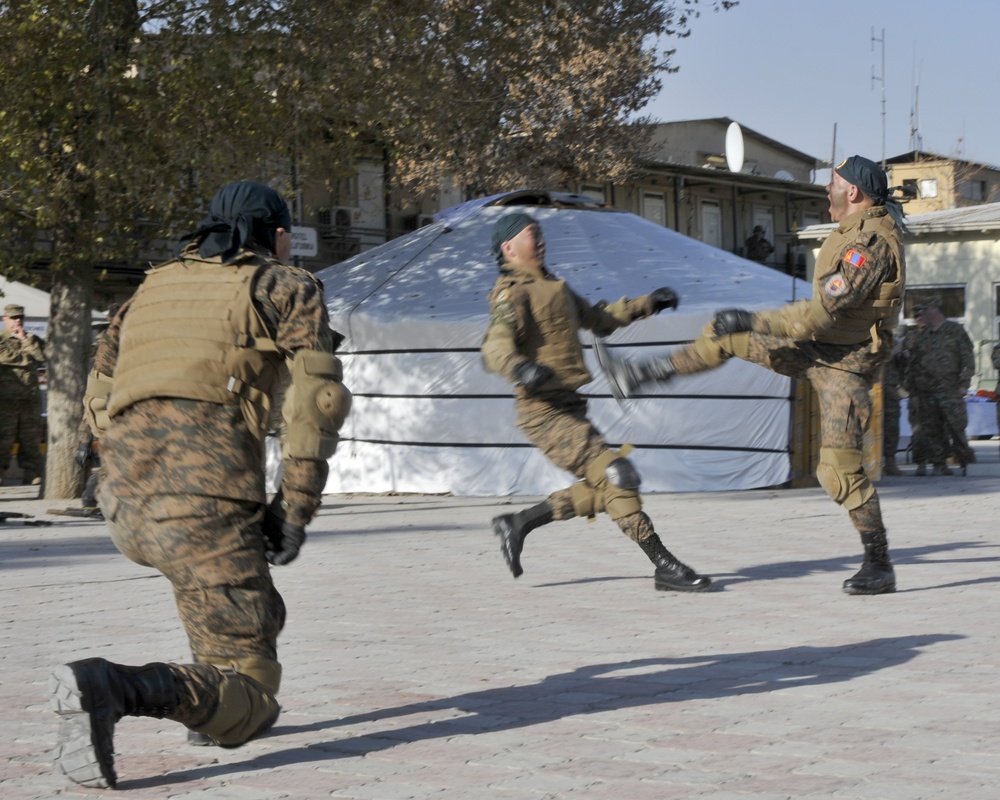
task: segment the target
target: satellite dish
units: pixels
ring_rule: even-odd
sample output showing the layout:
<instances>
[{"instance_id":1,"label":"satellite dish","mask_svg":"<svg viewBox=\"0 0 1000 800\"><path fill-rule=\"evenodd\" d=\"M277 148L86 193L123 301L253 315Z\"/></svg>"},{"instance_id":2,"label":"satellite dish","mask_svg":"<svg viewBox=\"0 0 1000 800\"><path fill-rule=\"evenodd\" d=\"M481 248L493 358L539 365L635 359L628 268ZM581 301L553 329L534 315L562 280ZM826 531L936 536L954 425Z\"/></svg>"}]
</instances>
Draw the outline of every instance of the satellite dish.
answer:
<instances>
[{"instance_id":1,"label":"satellite dish","mask_svg":"<svg viewBox=\"0 0 1000 800\"><path fill-rule=\"evenodd\" d=\"M790 172L784 169L780 169L775 173L774 177L778 179L786 180L790 181L794 180L794 175Z\"/></svg>"},{"instance_id":2,"label":"satellite dish","mask_svg":"<svg viewBox=\"0 0 1000 800\"><path fill-rule=\"evenodd\" d=\"M744 164L744 142L742 132L738 123L732 121L727 130L725 144L725 154L727 165L731 172L740 172Z\"/></svg>"}]
</instances>

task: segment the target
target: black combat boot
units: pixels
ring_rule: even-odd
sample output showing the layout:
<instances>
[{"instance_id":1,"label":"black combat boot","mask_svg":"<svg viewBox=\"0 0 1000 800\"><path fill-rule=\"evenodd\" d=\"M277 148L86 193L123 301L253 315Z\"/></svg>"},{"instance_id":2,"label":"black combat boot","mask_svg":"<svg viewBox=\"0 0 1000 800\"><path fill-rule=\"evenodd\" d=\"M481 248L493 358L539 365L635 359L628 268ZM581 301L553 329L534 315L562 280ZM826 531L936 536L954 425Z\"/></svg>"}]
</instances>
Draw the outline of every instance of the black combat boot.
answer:
<instances>
[{"instance_id":1,"label":"black combat boot","mask_svg":"<svg viewBox=\"0 0 1000 800\"><path fill-rule=\"evenodd\" d=\"M175 713L178 705L178 694L174 673L166 663L153 663L139 667L121 666L100 658L93 658L62 665L53 672L50 682L53 709L60 715L60 725L55 756L58 767L72 781L87 786L99 788L115 787L117 780L114 765L113 733L116 723L124 716L168 717Z\"/></svg>"},{"instance_id":2,"label":"black combat boot","mask_svg":"<svg viewBox=\"0 0 1000 800\"><path fill-rule=\"evenodd\" d=\"M863 565L857 573L843 582L843 591L848 594L861 595L870 595L895 592L896 588L895 574L889 557L887 539L884 531L872 533L860 533L865 553Z\"/></svg>"},{"instance_id":3,"label":"black combat boot","mask_svg":"<svg viewBox=\"0 0 1000 800\"><path fill-rule=\"evenodd\" d=\"M548 503L544 502L514 514L501 515L492 520L493 531L501 540L501 551L513 577L518 578L523 572L520 563L520 556L525 538L529 532L552 521L554 513Z\"/></svg>"},{"instance_id":4,"label":"black combat boot","mask_svg":"<svg viewBox=\"0 0 1000 800\"><path fill-rule=\"evenodd\" d=\"M654 589L666 591L670 590L695 592L706 591L712 586L710 577L700 575L677 559L664 546L658 535L654 534L638 544L656 568L654 576Z\"/></svg>"},{"instance_id":5,"label":"black combat boot","mask_svg":"<svg viewBox=\"0 0 1000 800\"><path fill-rule=\"evenodd\" d=\"M99 512L97 500L97 490L100 477L100 473L96 470L91 470L82 493L81 502L82 507L86 510L100 513Z\"/></svg>"},{"instance_id":6,"label":"black combat boot","mask_svg":"<svg viewBox=\"0 0 1000 800\"><path fill-rule=\"evenodd\" d=\"M655 357L645 361L635 362L625 359L609 358L607 365L612 392L617 399L626 399L632 397L637 390L644 384L655 382L664 382L668 380L676 373L672 360L668 357Z\"/></svg>"}]
</instances>

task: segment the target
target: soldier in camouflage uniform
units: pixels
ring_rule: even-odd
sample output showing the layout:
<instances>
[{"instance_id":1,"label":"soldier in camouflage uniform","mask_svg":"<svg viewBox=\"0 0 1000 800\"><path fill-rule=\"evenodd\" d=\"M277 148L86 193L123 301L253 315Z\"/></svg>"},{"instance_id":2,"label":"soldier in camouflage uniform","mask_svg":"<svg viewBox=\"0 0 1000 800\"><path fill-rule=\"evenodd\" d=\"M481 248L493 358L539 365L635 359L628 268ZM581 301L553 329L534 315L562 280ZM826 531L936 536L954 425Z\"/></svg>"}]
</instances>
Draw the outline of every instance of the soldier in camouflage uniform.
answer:
<instances>
[{"instance_id":1,"label":"soldier in camouflage uniform","mask_svg":"<svg viewBox=\"0 0 1000 800\"><path fill-rule=\"evenodd\" d=\"M500 537L502 553L515 579L521 574L520 555L528 532L549 522L583 516L593 519L598 512L606 511L624 533L635 541L655 566L654 587L660 590L703 591L710 588L711 580L694 572L667 551L640 505L638 473L627 457L630 447L612 450L586 417L587 402L576 390L593 379L585 366L577 330L587 328L600 336L678 304L676 293L666 287L647 295L627 301L625 297L613 304L592 305L546 269L544 241L539 223L523 212L511 212L500 218L494 225L492 243L501 273L490 295L491 319L481 348L485 367L515 383L517 427L557 466L575 475L580 480L569 488L555 492L543 502L518 513L499 516L493 520L493 531Z\"/></svg>"},{"instance_id":2,"label":"soldier in camouflage uniform","mask_svg":"<svg viewBox=\"0 0 1000 800\"><path fill-rule=\"evenodd\" d=\"M99 500L115 544L131 561L157 569L169 579L196 663L153 663L133 668L94 658L63 665L52 674L53 705L61 717L57 763L68 778L88 786L114 786L113 732L122 715L170 718L224 746L237 746L272 726L280 711L276 698L281 676L276 647L286 608L272 581L269 566L292 562L305 540L305 527L318 509L339 430L351 399L342 384L320 283L306 271L283 265L289 256L291 220L286 203L275 190L255 182L239 182L225 186L213 200L202 228L181 240L176 259L150 271L140 289L118 312L97 352L85 399L85 410L101 443L105 475ZM282 365L287 362L292 381L283 408L288 430L283 443L283 482L274 500L266 505L263 438Z\"/></svg>"},{"instance_id":3,"label":"soldier in camouflage uniform","mask_svg":"<svg viewBox=\"0 0 1000 800\"><path fill-rule=\"evenodd\" d=\"M846 508L865 548L864 564L856 574L844 582L843 590L850 594L877 594L894 591L896 584L876 489L864 471L862 459L863 432L871 415L870 389L891 349L893 329L897 324L906 271L899 233L903 215L897 202L889 198L885 173L871 160L855 155L836 167L827 188L831 218L840 225L824 243L816 263L812 297L772 311L723 310L717 313L698 340L677 352L642 363L618 362L613 372L627 394L645 382L666 380L676 374L688 374L718 367L735 356L795 378L809 380L820 399L821 445L817 479L835 502Z\"/></svg>"},{"instance_id":4,"label":"soldier in camouflage uniform","mask_svg":"<svg viewBox=\"0 0 1000 800\"><path fill-rule=\"evenodd\" d=\"M23 472L24 485L40 485L43 468L43 462L40 449L41 437L41 403L37 369L45 362L44 342L34 334L24 330L23 323L25 313L22 305L9 304L4 307L3 326L0 330L0 477L6 471L10 463L14 442L19 443L18 462Z\"/></svg>"},{"instance_id":5,"label":"soldier in camouflage uniform","mask_svg":"<svg viewBox=\"0 0 1000 800\"><path fill-rule=\"evenodd\" d=\"M964 472L966 465L976 460L965 434L968 418L964 398L969 389L975 370L973 343L965 330L959 323L947 319L942 312L939 298L931 298L913 308L917 327L906 339L904 354L906 387L914 404L913 457L917 465L916 475L926 475L926 466L930 461L935 475L952 475L946 461L953 454Z\"/></svg>"},{"instance_id":6,"label":"soldier in camouflage uniform","mask_svg":"<svg viewBox=\"0 0 1000 800\"><path fill-rule=\"evenodd\" d=\"M884 366L882 375L883 395L883 456L884 474L891 476L899 476L903 474L898 465L896 458L900 436L901 400L900 392L902 343L905 336L905 331L902 326L895 331L891 356Z\"/></svg>"},{"instance_id":7,"label":"soldier in camouflage uniform","mask_svg":"<svg viewBox=\"0 0 1000 800\"><path fill-rule=\"evenodd\" d=\"M89 421L85 414L78 428L78 446L74 460L85 473L86 479L81 499L83 510L95 517L102 516L97 504L99 486L102 473L97 440L90 427ZM106 319L93 324L96 334L92 348L90 362L93 367L99 345L106 337L108 326L120 307L120 304L114 304L108 309Z\"/></svg>"}]
</instances>

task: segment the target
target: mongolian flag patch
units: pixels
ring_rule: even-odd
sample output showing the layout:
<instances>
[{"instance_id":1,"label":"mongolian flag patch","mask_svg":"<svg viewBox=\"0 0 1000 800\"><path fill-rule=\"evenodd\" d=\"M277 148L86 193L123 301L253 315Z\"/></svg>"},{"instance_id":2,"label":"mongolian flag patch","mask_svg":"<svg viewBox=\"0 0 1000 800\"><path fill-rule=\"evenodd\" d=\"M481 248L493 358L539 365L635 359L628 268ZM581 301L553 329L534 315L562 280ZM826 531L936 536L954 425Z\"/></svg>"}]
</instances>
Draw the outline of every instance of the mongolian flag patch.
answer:
<instances>
[{"instance_id":1,"label":"mongolian flag patch","mask_svg":"<svg viewBox=\"0 0 1000 800\"><path fill-rule=\"evenodd\" d=\"M831 297L839 297L846 293L848 287L842 275L835 273L824 283L824 290L827 295Z\"/></svg>"},{"instance_id":2,"label":"mongolian flag patch","mask_svg":"<svg viewBox=\"0 0 1000 800\"><path fill-rule=\"evenodd\" d=\"M857 268L862 268L868 259L865 256L852 248L846 251L842 259L847 263Z\"/></svg>"}]
</instances>

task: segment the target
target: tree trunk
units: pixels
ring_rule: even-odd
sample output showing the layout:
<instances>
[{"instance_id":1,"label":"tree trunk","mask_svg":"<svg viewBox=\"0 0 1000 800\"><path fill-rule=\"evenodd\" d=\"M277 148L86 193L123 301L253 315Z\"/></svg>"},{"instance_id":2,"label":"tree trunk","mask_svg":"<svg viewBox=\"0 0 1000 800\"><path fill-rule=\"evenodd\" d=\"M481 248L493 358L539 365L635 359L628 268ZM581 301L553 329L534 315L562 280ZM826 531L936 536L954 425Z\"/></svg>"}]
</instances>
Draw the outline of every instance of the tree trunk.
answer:
<instances>
[{"instance_id":1,"label":"tree trunk","mask_svg":"<svg viewBox=\"0 0 1000 800\"><path fill-rule=\"evenodd\" d=\"M91 269L80 268L59 273L53 279L49 328L46 344L48 375L48 424L45 487L44 499L60 499L80 497L86 475L75 463L74 458L78 443L78 428L83 415L82 403L89 366L92 332L90 322L90 295L93 276Z\"/></svg>"}]
</instances>

